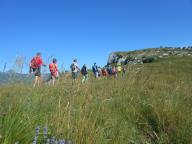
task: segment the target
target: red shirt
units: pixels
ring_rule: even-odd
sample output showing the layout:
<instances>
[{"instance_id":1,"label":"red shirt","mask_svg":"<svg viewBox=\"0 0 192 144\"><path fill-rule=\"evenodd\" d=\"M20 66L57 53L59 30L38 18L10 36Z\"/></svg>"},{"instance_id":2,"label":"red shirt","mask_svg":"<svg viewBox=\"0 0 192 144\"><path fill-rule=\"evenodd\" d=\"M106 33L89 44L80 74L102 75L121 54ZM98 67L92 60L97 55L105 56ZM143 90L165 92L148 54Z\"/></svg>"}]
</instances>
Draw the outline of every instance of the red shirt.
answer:
<instances>
[{"instance_id":1,"label":"red shirt","mask_svg":"<svg viewBox=\"0 0 192 144\"><path fill-rule=\"evenodd\" d=\"M103 76L107 76L107 71L104 69L102 69L102 74Z\"/></svg>"},{"instance_id":2,"label":"red shirt","mask_svg":"<svg viewBox=\"0 0 192 144\"><path fill-rule=\"evenodd\" d=\"M41 66L43 63L42 58L39 56L36 57L36 62L38 66Z\"/></svg>"},{"instance_id":3,"label":"red shirt","mask_svg":"<svg viewBox=\"0 0 192 144\"><path fill-rule=\"evenodd\" d=\"M43 63L42 58L39 56L34 57L31 61L31 67L33 68L37 68L41 67L41 66Z\"/></svg>"},{"instance_id":4,"label":"red shirt","mask_svg":"<svg viewBox=\"0 0 192 144\"><path fill-rule=\"evenodd\" d=\"M58 67L57 64L53 63L52 62L49 66L50 71L52 75L57 75L58 71Z\"/></svg>"}]
</instances>

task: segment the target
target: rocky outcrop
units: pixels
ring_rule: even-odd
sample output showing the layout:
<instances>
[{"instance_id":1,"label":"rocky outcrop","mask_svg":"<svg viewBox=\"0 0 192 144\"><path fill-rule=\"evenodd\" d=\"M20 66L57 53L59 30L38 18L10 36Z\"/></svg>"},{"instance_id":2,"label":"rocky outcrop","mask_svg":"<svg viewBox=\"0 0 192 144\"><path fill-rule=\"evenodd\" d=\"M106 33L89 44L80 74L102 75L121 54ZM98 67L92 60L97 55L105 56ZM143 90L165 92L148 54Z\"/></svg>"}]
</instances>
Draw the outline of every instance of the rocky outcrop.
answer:
<instances>
[{"instance_id":1,"label":"rocky outcrop","mask_svg":"<svg viewBox=\"0 0 192 144\"><path fill-rule=\"evenodd\" d=\"M113 64L111 63L116 63L120 62L124 64L136 64L141 63L139 64L146 63L147 63L155 61L161 58L172 56L180 56L178 57L187 56L192 56L192 47L190 46L188 47L181 47L183 48L177 47L168 47L152 48L140 50L135 51L123 52L114 52L109 55L108 63Z\"/></svg>"},{"instance_id":2,"label":"rocky outcrop","mask_svg":"<svg viewBox=\"0 0 192 144\"><path fill-rule=\"evenodd\" d=\"M110 63L115 63L117 58L118 58L117 53L113 52L109 55L108 62L108 63L112 64Z\"/></svg>"}]
</instances>

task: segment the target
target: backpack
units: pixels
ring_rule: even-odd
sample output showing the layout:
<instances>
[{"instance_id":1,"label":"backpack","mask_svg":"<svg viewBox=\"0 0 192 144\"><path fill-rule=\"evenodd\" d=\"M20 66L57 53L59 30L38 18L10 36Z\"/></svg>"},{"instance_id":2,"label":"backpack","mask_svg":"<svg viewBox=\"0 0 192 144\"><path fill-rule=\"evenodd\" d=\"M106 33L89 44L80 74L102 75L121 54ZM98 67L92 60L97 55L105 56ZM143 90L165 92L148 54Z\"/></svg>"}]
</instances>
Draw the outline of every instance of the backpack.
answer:
<instances>
[{"instance_id":1,"label":"backpack","mask_svg":"<svg viewBox=\"0 0 192 144\"><path fill-rule=\"evenodd\" d=\"M57 71L57 66L53 63L52 62L49 66L50 73L51 72L53 73Z\"/></svg>"},{"instance_id":2,"label":"backpack","mask_svg":"<svg viewBox=\"0 0 192 144\"><path fill-rule=\"evenodd\" d=\"M109 75L111 75L113 72L112 68L110 67L108 67L107 70Z\"/></svg>"},{"instance_id":3,"label":"backpack","mask_svg":"<svg viewBox=\"0 0 192 144\"><path fill-rule=\"evenodd\" d=\"M76 67L74 63L72 63L70 67L72 71L75 71Z\"/></svg>"},{"instance_id":4,"label":"backpack","mask_svg":"<svg viewBox=\"0 0 192 144\"><path fill-rule=\"evenodd\" d=\"M81 70L81 72L84 76L85 75L89 72L87 72L87 69L84 65Z\"/></svg>"},{"instance_id":5,"label":"backpack","mask_svg":"<svg viewBox=\"0 0 192 144\"><path fill-rule=\"evenodd\" d=\"M35 68L38 67L37 60L36 62L36 57L33 57L31 61L30 66L31 68Z\"/></svg>"},{"instance_id":6,"label":"backpack","mask_svg":"<svg viewBox=\"0 0 192 144\"><path fill-rule=\"evenodd\" d=\"M95 72L93 73L98 72L98 68L95 64L92 68L92 71Z\"/></svg>"}]
</instances>

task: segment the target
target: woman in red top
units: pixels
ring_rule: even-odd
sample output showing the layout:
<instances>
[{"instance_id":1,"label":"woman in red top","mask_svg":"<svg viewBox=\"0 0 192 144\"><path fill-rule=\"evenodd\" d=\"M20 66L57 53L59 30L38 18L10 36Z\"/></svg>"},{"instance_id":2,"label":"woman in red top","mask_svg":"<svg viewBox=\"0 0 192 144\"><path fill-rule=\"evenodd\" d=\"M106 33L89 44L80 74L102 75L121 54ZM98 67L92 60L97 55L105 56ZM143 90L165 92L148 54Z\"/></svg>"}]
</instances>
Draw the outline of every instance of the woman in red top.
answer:
<instances>
[{"instance_id":1,"label":"woman in red top","mask_svg":"<svg viewBox=\"0 0 192 144\"><path fill-rule=\"evenodd\" d=\"M55 85L55 80L58 79L59 75L57 63L57 60L54 58L51 64L49 64L49 69L51 74L51 78L53 86Z\"/></svg>"},{"instance_id":2,"label":"woman in red top","mask_svg":"<svg viewBox=\"0 0 192 144\"><path fill-rule=\"evenodd\" d=\"M106 69L104 68L103 67L102 72L103 77L106 77L108 74Z\"/></svg>"},{"instance_id":3,"label":"woman in red top","mask_svg":"<svg viewBox=\"0 0 192 144\"><path fill-rule=\"evenodd\" d=\"M47 65L43 64L42 57L41 59L41 54L39 53L37 53L35 57L31 60L30 67L30 72L34 74L35 76L34 86L33 84L34 88L37 84L39 87L41 80L42 82L41 75L41 67L42 65L45 66Z\"/></svg>"}]
</instances>

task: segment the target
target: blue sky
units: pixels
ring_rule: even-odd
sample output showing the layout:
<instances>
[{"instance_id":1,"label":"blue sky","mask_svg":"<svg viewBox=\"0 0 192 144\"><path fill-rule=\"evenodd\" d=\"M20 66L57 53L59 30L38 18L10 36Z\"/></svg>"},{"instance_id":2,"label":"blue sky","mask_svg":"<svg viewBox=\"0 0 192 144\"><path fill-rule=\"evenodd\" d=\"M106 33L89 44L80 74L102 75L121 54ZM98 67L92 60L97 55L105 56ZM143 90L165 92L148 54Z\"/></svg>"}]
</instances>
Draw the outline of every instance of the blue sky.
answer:
<instances>
[{"instance_id":1,"label":"blue sky","mask_svg":"<svg viewBox=\"0 0 192 144\"><path fill-rule=\"evenodd\" d=\"M192 14L191 10L192 4L192 0L0 0L0 70L2 69L4 62L8 63L7 67L11 69L16 55L22 55L29 59L37 52L41 52L45 61L51 56L58 58L59 64L64 63L65 69L68 69L73 58L77 58L80 65L86 63L89 67L95 62L102 66L106 64L108 56L112 51L125 51L145 48L165 46L185 46L192 45Z\"/></svg>"}]
</instances>

